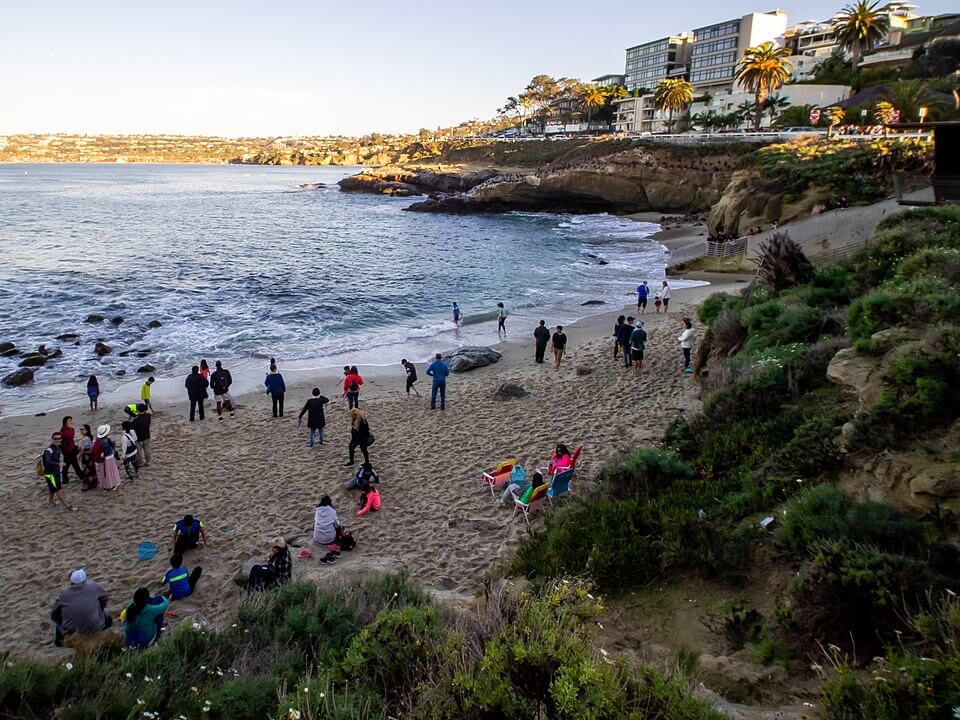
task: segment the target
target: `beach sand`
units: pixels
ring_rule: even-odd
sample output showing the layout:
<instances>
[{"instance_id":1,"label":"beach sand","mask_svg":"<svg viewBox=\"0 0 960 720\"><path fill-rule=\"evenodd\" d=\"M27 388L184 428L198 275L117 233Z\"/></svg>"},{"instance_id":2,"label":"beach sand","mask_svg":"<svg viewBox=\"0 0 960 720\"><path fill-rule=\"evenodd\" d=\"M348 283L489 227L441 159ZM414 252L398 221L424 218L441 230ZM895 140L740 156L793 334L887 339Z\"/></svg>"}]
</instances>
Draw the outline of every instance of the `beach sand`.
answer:
<instances>
[{"instance_id":1,"label":"beach sand","mask_svg":"<svg viewBox=\"0 0 960 720\"><path fill-rule=\"evenodd\" d=\"M42 417L13 417L0 420L0 462L5 478L0 497L5 510L0 535L0 648L17 657L55 657L67 652L52 647L51 604L72 570L81 567L110 593L108 609L115 618L141 584L157 592L168 563L172 524L187 511L203 517L211 546L187 554L184 565L205 570L196 595L173 605L172 623L187 618L217 624L238 606L243 593L234 581L254 562L266 559L273 536L286 536L293 552L312 545L313 510L322 495L330 494L343 524L354 532L359 547L330 566L319 563L316 549L312 559L294 559L294 577L325 583L371 570L404 570L445 598L469 600L481 587L484 577L515 548L526 527L510 508L496 505L480 482L481 469L513 456L529 468L545 463L557 442L585 448L573 483L574 495L588 491L597 470L615 454L658 440L670 421L699 407L699 389L690 376L681 375L681 355L676 339L681 321L704 296L744 280L729 276L711 276L714 286L675 290L670 315L645 315L649 337L646 367L639 378L612 359L612 329L618 309L568 327L568 352L560 371L533 362L532 327L507 327L523 341L501 343L501 363L449 378L446 413L430 412L427 398L406 397L400 367L367 378L361 398L376 440L370 454L382 480L383 511L355 518L357 495L342 488L355 468L346 468L349 419L333 373L288 390L285 418L271 418L269 398L261 394L240 397L238 417L218 422L209 406L206 420L188 423L185 403L160 408L152 424L153 463L115 492L81 492L76 481L64 487L69 501L80 506L75 514L47 506L45 486L33 473L34 460L67 413L80 425L109 422L117 439L122 415L119 400L98 410L95 418L79 407ZM332 401L327 409L327 444L308 449L306 428L298 429L296 417L314 381ZM530 395L504 403L491 397L502 382L519 383ZM147 539L159 545L155 560L138 561L137 546ZM419 388L426 397L430 387L421 365ZM593 368L591 374L577 375L578 366Z\"/></svg>"}]
</instances>

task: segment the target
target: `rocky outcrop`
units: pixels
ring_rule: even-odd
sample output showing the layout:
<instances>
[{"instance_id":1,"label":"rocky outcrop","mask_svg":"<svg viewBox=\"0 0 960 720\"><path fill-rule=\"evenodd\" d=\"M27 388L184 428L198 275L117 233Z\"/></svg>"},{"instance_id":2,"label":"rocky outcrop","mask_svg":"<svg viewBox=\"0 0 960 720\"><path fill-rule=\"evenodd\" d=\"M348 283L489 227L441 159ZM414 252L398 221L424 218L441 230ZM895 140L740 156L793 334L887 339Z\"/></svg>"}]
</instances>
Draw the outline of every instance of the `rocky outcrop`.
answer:
<instances>
[{"instance_id":1,"label":"rocky outcrop","mask_svg":"<svg viewBox=\"0 0 960 720\"><path fill-rule=\"evenodd\" d=\"M803 194L795 195L784 193L781 184L774 180L763 178L756 169L748 169L735 172L722 195L710 210L707 222L708 229L715 233L732 233L742 237L752 227L766 227L774 222L782 224L815 214L830 194L828 189L817 186L810 187Z\"/></svg>"},{"instance_id":2,"label":"rocky outcrop","mask_svg":"<svg viewBox=\"0 0 960 720\"><path fill-rule=\"evenodd\" d=\"M148 363L139 367L137 370L138 373L145 374L152 373L156 371L156 367L153 365Z\"/></svg>"},{"instance_id":3,"label":"rocky outcrop","mask_svg":"<svg viewBox=\"0 0 960 720\"><path fill-rule=\"evenodd\" d=\"M86 323L99 323L104 321L104 316L97 314L89 314L85 320Z\"/></svg>"},{"instance_id":4,"label":"rocky outcrop","mask_svg":"<svg viewBox=\"0 0 960 720\"><path fill-rule=\"evenodd\" d=\"M0 345L0 357L10 357L19 354L19 350L18 350L13 342L2 342Z\"/></svg>"},{"instance_id":5,"label":"rocky outcrop","mask_svg":"<svg viewBox=\"0 0 960 720\"><path fill-rule=\"evenodd\" d=\"M23 356L20 363L19 362L20 367L37 367L45 365L47 363L48 359L47 355L42 353L28 353Z\"/></svg>"},{"instance_id":6,"label":"rocky outcrop","mask_svg":"<svg viewBox=\"0 0 960 720\"><path fill-rule=\"evenodd\" d=\"M9 387L17 387L33 381L34 377L34 370L30 368L21 368L7 375L2 379L2 383Z\"/></svg>"},{"instance_id":7,"label":"rocky outcrop","mask_svg":"<svg viewBox=\"0 0 960 720\"><path fill-rule=\"evenodd\" d=\"M670 212L704 212L719 200L732 175L735 159L723 151L695 156L683 148L642 146L579 162L554 163L527 174L510 174L493 177L467 192L438 194L407 209L414 212L473 213L496 213L518 210L575 213L611 212L622 213L655 210Z\"/></svg>"},{"instance_id":8,"label":"rocky outcrop","mask_svg":"<svg viewBox=\"0 0 960 720\"><path fill-rule=\"evenodd\" d=\"M103 356L108 354L112 352L112 348L108 345L102 342L97 342L95 346L95 353L99 356Z\"/></svg>"},{"instance_id":9,"label":"rocky outcrop","mask_svg":"<svg viewBox=\"0 0 960 720\"><path fill-rule=\"evenodd\" d=\"M385 167L379 169L366 171L339 181L340 191L405 196L422 195L432 193L442 193L447 194L464 192L497 175L495 170L455 172L434 171L424 168Z\"/></svg>"},{"instance_id":10,"label":"rocky outcrop","mask_svg":"<svg viewBox=\"0 0 960 720\"><path fill-rule=\"evenodd\" d=\"M466 346L444 354L444 358L447 362L451 372L459 373L464 372L498 362L502 356L500 352L488 347Z\"/></svg>"},{"instance_id":11,"label":"rocky outcrop","mask_svg":"<svg viewBox=\"0 0 960 720\"><path fill-rule=\"evenodd\" d=\"M493 399L499 401L507 401L515 399L520 399L528 395L527 391L519 385L512 383L502 383L493 394Z\"/></svg>"}]
</instances>

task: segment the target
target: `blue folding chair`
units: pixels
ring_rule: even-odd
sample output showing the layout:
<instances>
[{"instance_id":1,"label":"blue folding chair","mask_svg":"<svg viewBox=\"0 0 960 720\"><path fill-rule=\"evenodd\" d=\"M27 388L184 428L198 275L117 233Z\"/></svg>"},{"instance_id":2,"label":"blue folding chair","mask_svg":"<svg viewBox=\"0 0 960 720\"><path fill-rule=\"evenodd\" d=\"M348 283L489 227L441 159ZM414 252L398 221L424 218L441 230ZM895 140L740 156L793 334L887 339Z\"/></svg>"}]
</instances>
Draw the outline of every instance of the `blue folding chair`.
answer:
<instances>
[{"instance_id":1,"label":"blue folding chair","mask_svg":"<svg viewBox=\"0 0 960 720\"><path fill-rule=\"evenodd\" d=\"M547 498L551 505L554 506L554 500L565 494L570 493L570 484L575 471L571 468L556 475L553 479L547 492Z\"/></svg>"}]
</instances>

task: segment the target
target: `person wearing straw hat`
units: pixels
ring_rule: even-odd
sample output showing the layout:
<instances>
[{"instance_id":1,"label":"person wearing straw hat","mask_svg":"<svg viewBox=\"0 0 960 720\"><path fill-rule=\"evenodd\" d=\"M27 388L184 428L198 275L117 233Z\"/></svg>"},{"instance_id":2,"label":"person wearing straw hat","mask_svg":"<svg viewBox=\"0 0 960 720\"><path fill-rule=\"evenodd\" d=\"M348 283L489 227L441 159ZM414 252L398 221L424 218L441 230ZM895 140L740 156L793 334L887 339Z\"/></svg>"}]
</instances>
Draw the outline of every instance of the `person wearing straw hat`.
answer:
<instances>
[{"instance_id":1,"label":"person wearing straw hat","mask_svg":"<svg viewBox=\"0 0 960 720\"><path fill-rule=\"evenodd\" d=\"M292 577L292 560L284 537L278 537L273 540L271 555L265 564L253 566L250 571L247 584L247 591L258 591L289 582Z\"/></svg>"},{"instance_id":2,"label":"person wearing straw hat","mask_svg":"<svg viewBox=\"0 0 960 720\"><path fill-rule=\"evenodd\" d=\"M90 634L99 632L112 626L112 619L105 611L107 596L105 590L98 584L89 580L83 568L72 572L70 576L70 586L62 590L57 599L52 610L51 617L55 624L55 635L54 644L58 647L62 647L66 636L74 634Z\"/></svg>"},{"instance_id":3,"label":"person wearing straw hat","mask_svg":"<svg viewBox=\"0 0 960 720\"><path fill-rule=\"evenodd\" d=\"M116 460L116 446L109 436L112 427L108 424L98 426L96 435L97 439L94 443L91 453L94 461L99 485L101 489L113 491L120 487L121 479Z\"/></svg>"}]
</instances>

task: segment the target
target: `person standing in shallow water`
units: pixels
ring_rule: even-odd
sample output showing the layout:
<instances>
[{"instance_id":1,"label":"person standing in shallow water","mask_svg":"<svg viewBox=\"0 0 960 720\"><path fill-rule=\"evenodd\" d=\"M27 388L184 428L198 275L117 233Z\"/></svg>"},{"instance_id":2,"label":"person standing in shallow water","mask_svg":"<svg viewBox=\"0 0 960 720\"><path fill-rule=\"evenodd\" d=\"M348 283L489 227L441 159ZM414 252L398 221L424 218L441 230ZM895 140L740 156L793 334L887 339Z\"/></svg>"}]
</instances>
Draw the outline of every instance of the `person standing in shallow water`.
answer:
<instances>
[{"instance_id":1,"label":"person standing in shallow water","mask_svg":"<svg viewBox=\"0 0 960 720\"><path fill-rule=\"evenodd\" d=\"M536 344L535 359L535 363L543 363L546 349L550 339L550 332L545 326L545 321L540 319L538 327L534 330L534 336Z\"/></svg>"},{"instance_id":2,"label":"person standing in shallow water","mask_svg":"<svg viewBox=\"0 0 960 720\"><path fill-rule=\"evenodd\" d=\"M284 395L286 389L284 380L276 365L272 364L270 370L265 379L264 383L267 393L271 396L272 402L272 411L274 419L283 416Z\"/></svg>"},{"instance_id":3,"label":"person standing in shallow water","mask_svg":"<svg viewBox=\"0 0 960 720\"><path fill-rule=\"evenodd\" d=\"M498 337L502 333L505 337L506 333L505 322L507 316L507 312L503 302L497 302Z\"/></svg>"}]
</instances>

